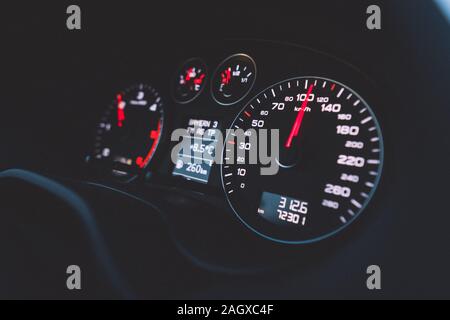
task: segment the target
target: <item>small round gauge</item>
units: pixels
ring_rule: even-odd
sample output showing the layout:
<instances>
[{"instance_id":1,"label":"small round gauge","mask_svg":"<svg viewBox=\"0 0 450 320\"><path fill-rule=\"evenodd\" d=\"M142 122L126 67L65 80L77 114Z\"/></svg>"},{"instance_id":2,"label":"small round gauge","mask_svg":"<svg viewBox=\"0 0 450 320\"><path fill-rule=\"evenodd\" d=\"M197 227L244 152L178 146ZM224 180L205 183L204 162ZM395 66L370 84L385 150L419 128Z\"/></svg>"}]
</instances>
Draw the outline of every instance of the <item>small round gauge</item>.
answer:
<instances>
[{"instance_id":1,"label":"small round gauge","mask_svg":"<svg viewBox=\"0 0 450 320\"><path fill-rule=\"evenodd\" d=\"M333 80L319 77L300 77L281 82L265 90L249 102L239 114L232 125L233 130L243 129L245 140L239 140L234 132L227 136L221 167L223 186L231 207L244 224L258 234L275 241L286 243L309 243L329 237L352 223L367 206L376 189L381 175L383 160L383 142L381 130L373 110L357 92L345 85ZM263 172L262 168L268 169L268 165L248 164L249 153L260 154L260 144L251 139L263 131L259 129L266 129L269 134L269 154L273 154L272 169ZM238 150L231 158L227 153L228 149ZM240 149L246 156L239 156Z\"/></svg>"},{"instance_id":2,"label":"small round gauge","mask_svg":"<svg viewBox=\"0 0 450 320\"><path fill-rule=\"evenodd\" d=\"M163 122L163 105L162 100L158 92L150 86L145 84L138 84L117 93L115 98L105 111L98 126L97 136L95 142L94 159L101 161L104 167L111 170L114 175L126 177L147 167L155 152L161 137Z\"/></svg>"},{"instance_id":3,"label":"small round gauge","mask_svg":"<svg viewBox=\"0 0 450 320\"><path fill-rule=\"evenodd\" d=\"M173 95L175 100L179 103L186 103L190 102L196 98L201 92L205 86L207 74L206 67L205 63L201 59L197 58L192 58L184 63L176 75L173 87Z\"/></svg>"},{"instance_id":4,"label":"small round gauge","mask_svg":"<svg viewBox=\"0 0 450 320\"><path fill-rule=\"evenodd\" d=\"M220 104L225 105L230 105L236 103L244 98L250 91L254 83L256 76L256 65L254 61L250 56L243 54L237 54L228 58L219 65L212 79L211 85L213 98Z\"/></svg>"}]
</instances>

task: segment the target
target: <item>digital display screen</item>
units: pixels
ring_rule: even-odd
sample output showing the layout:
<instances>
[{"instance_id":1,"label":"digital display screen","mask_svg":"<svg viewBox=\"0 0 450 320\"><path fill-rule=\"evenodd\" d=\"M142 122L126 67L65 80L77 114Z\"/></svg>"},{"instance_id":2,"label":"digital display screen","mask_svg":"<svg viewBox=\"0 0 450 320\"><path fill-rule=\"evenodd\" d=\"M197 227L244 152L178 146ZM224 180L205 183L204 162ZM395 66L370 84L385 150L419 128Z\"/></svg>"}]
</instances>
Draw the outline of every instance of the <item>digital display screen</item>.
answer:
<instances>
[{"instance_id":1,"label":"digital display screen","mask_svg":"<svg viewBox=\"0 0 450 320\"><path fill-rule=\"evenodd\" d=\"M268 192L263 192L262 194L260 203L258 209L258 214L271 223L282 225L301 226L305 226L307 220L308 206L308 202L293 198Z\"/></svg>"},{"instance_id":2,"label":"digital display screen","mask_svg":"<svg viewBox=\"0 0 450 320\"><path fill-rule=\"evenodd\" d=\"M176 176L180 176L186 179L196 181L204 184L208 183L211 170L214 160L217 143L217 138L219 127L219 122L214 120L189 119L187 127L186 136L183 136L183 139L187 139L189 148L188 149L184 148L178 153L177 159L172 174Z\"/></svg>"}]
</instances>

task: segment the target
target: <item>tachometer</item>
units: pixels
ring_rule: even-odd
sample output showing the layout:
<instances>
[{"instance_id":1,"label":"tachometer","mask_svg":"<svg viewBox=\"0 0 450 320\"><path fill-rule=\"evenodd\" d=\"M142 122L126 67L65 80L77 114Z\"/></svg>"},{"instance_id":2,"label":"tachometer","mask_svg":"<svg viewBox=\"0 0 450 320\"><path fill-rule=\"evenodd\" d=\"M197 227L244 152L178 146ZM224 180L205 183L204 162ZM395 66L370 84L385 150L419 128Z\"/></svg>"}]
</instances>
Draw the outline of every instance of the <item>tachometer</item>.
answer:
<instances>
[{"instance_id":1,"label":"tachometer","mask_svg":"<svg viewBox=\"0 0 450 320\"><path fill-rule=\"evenodd\" d=\"M163 124L163 105L162 100L158 92L151 86L144 84L138 84L116 94L115 98L111 105L107 108L99 124L95 144L94 159L99 160L115 175L121 177L127 177L131 174L136 173L143 169L148 165L156 150L161 136Z\"/></svg>"},{"instance_id":2,"label":"tachometer","mask_svg":"<svg viewBox=\"0 0 450 320\"><path fill-rule=\"evenodd\" d=\"M345 228L365 209L376 189L381 175L383 160L383 142L380 127L373 111L361 96L349 87L336 81L319 77L301 77L281 82L265 90L249 102L239 114L232 125L232 129L242 129L245 133L249 129L279 129L279 153L275 160L279 169L275 175L260 175L261 164L248 164L244 158L235 158L231 162L224 151L222 169L222 179L225 192L232 208L245 225L260 235L276 241L290 243L304 243L316 241L332 235ZM255 150L258 146L249 139L246 143L238 143L236 136L228 135L224 149L245 148L247 153Z\"/></svg>"}]
</instances>

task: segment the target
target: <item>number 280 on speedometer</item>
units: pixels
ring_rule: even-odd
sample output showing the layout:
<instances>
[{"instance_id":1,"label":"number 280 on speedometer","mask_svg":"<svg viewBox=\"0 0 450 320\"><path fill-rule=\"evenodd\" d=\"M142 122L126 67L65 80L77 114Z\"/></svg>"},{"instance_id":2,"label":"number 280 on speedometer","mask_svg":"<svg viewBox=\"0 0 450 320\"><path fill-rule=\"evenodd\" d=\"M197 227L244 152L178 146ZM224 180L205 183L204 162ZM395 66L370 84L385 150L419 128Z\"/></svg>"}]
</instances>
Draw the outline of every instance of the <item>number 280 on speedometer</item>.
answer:
<instances>
[{"instance_id":1,"label":"number 280 on speedometer","mask_svg":"<svg viewBox=\"0 0 450 320\"><path fill-rule=\"evenodd\" d=\"M373 111L361 96L350 88L336 81L319 77L299 77L276 84L260 93L246 105L233 122L231 129L241 129L245 131L249 129L279 129L279 152L276 160L279 170L275 175L260 175L261 165L244 163L238 159L231 162L223 158L222 171L222 181L230 206L245 225L257 233L271 240L288 243L305 243L317 241L328 237L345 228L364 210L372 197L379 182L383 161L383 142L380 127ZM229 135L226 140L226 147L233 147L237 142L235 136ZM248 152L257 146L251 145Z\"/></svg>"}]
</instances>

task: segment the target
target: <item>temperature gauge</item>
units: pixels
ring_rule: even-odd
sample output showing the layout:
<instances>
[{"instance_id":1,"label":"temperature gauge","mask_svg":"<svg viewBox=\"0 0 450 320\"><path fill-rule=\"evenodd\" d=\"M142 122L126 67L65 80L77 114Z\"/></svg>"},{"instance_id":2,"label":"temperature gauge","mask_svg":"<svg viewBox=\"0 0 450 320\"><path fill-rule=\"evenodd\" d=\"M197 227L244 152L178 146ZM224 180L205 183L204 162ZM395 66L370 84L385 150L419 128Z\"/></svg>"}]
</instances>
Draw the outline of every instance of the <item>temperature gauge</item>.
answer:
<instances>
[{"instance_id":1,"label":"temperature gauge","mask_svg":"<svg viewBox=\"0 0 450 320\"><path fill-rule=\"evenodd\" d=\"M193 58L185 62L180 69L177 74L175 78L173 93L174 99L179 103L187 103L192 101L200 94L203 89L206 82L206 76L207 76L205 63L201 59L197 58Z\"/></svg>"},{"instance_id":2,"label":"temperature gauge","mask_svg":"<svg viewBox=\"0 0 450 320\"><path fill-rule=\"evenodd\" d=\"M250 56L243 54L237 54L228 58L223 62L221 64L216 71L212 80L212 93L213 97L219 104L226 105L230 105L236 103L244 98L248 94L254 83L256 75L256 65L254 61Z\"/></svg>"}]
</instances>

